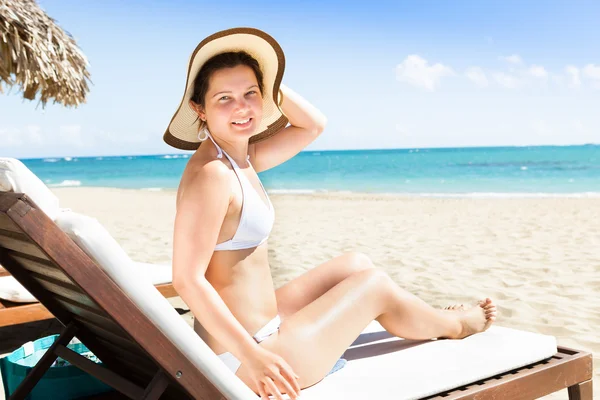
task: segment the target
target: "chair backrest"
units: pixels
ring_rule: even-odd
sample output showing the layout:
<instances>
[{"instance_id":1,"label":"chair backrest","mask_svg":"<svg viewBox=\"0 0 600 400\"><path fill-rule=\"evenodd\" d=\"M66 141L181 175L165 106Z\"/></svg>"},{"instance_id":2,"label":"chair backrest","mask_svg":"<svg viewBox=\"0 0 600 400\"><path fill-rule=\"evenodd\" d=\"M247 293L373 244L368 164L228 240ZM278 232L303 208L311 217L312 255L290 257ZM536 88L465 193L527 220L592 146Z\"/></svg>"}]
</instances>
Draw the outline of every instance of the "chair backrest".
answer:
<instances>
[{"instance_id":1,"label":"chair backrest","mask_svg":"<svg viewBox=\"0 0 600 400\"><path fill-rule=\"evenodd\" d=\"M74 222L71 237L79 238L81 243L76 243L26 196L19 193L0 193L0 263L65 325L74 324L77 328L77 337L102 360L103 365L142 388L146 387L160 368L171 379L170 392L174 398L216 399L257 399L255 395L220 362L217 357L172 308L151 283L136 278L130 268L118 268L118 258L107 261L87 254L78 245L95 246L92 233L83 231Z\"/></svg>"},{"instance_id":2,"label":"chair backrest","mask_svg":"<svg viewBox=\"0 0 600 400\"><path fill-rule=\"evenodd\" d=\"M0 157L0 192L5 192L24 193L42 210L43 210L53 221L59 212L59 200L43 182L18 159Z\"/></svg>"}]
</instances>

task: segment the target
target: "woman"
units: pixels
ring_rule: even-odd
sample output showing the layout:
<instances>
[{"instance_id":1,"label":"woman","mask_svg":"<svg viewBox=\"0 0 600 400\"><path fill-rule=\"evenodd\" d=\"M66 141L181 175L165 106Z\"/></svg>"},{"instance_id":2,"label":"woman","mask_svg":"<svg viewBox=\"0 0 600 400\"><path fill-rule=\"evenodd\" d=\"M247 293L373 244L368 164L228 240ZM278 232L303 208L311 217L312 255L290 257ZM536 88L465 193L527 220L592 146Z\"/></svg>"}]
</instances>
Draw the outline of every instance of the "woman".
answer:
<instances>
[{"instance_id":1,"label":"woman","mask_svg":"<svg viewBox=\"0 0 600 400\"><path fill-rule=\"evenodd\" d=\"M496 306L487 298L469 309L437 310L397 286L382 270L375 268L367 256L357 253L345 254L316 267L275 291L268 262L267 239L274 220L273 206L257 175L293 157L321 134L327 121L322 114L292 90L280 84L283 73L283 54L277 43L262 31L240 28L217 33L204 40L192 54L184 98L165 135L165 141L178 148L196 149L183 174L177 196L177 211L174 230L173 284L196 318L195 331L237 376L264 399L271 395L280 400L283 392L295 399L303 388L314 384L323 378L351 343L371 321L376 320L390 333L408 339L461 338L487 329L496 318Z\"/></svg>"}]
</instances>

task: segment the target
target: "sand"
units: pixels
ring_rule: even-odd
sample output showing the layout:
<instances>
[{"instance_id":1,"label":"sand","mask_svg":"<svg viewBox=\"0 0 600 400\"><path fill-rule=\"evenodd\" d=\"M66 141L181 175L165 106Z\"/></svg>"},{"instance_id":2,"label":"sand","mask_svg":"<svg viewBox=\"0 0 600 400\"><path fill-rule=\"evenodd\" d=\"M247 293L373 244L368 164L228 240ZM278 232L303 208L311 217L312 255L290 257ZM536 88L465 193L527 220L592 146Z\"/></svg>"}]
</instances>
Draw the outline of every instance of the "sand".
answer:
<instances>
[{"instance_id":1,"label":"sand","mask_svg":"<svg viewBox=\"0 0 600 400\"><path fill-rule=\"evenodd\" d=\"M376 265L386 270L398 284L434 306L441 307L458 302L470 303L486 296L494 299L500 308L499 325L556 336L559 344L595 352L594 386L600 387L600 199L547 198L525 199L422 198L392 195L330 193L301 195L273 194L271 198L276 210L276 221L269 243L270 262L276 288L319 264L347 251L358 251L368 254ZM134 260L159 263L171 261L175 192L86 188L62 188L53 190L61 200L61 206L98 218ZM551 399L568 399L565 390L547 397ZM594 397L600 399L600 388Z\"/></svg>"}]
</instances>

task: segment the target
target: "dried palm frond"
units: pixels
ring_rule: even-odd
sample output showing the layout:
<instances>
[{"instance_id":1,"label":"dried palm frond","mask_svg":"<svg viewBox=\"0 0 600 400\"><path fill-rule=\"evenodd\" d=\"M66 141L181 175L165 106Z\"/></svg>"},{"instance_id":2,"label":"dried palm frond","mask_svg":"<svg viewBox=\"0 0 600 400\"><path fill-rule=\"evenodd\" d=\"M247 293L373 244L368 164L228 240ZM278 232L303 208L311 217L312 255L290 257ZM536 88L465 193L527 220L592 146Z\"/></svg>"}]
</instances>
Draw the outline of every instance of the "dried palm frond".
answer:
<instances>
[{"instance_id":1,"label":"dried palm frond","mask_svg":"<svg viewBox=\"0 0 600 400\"><path fill-rule=\"evenodd\" d=\"M57 25L55 21L44 12L34 0L0 0L0 93L3 85L19 87L26 99L33 100L38 93L43 106L49 99L66 106L76 106L85 101L85 96L89 91L88 82L90 78L87 68L88 62L85 56L77 46L72 36Z\"/></svg>"}]
</instances>

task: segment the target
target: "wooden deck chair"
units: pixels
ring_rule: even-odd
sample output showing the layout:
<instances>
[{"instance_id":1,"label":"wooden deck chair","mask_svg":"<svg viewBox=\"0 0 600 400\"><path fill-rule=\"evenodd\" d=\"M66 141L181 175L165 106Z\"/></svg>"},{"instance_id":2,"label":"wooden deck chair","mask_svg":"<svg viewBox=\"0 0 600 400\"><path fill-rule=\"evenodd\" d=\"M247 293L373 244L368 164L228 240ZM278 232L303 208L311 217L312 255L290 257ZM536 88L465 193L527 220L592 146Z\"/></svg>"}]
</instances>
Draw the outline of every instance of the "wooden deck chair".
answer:
<instances>
[{"instance_id":1,"label":"wooden deck chair","mask_svg":"<svg viewBox=\"0 0 600 400\"><path fill-rule=\"evenodd\" d=\"M42 304L36 300L15 302L4 299L0 297L0 329L21 324L28 324L34 322L53 319L54 315ZM178 295L173 287L172 283L164 283L155 285L158 290L165 298L177 297ZM0 278L10 276L10 273L0 266ZM12 240L3 235L0 239L0 244L4 240ZM5 227L0 223L0 232L5 231ZM14 287L15 285L10 285Z\"/></svg>"},{"instance_id":2,"label":"wooden deck chair","mask_svg":"<svg viewBox=\"0 0 600 400\"><path fill-rule=\"evenodd\" d=\"M53 220L64 210L59 207L59 200L41 180L34 174L19 160L12 158L0 158L0 196L12 192L22 192L28 196ZM0 329L10 326L41 321L55 318L52 314L19 284L12 279L7 271L0 264ZM165 297L176 297L177 294L172 285L171 270L170 266L133 262L133 266L139 269L139 273L150 273L157 288ZM12 223L0 217L0 230L3 234L1 240L14 242L9 227Z\"/></svg>"},{"instance_id":3,"label":"wooden deck chair","mask_svg":"<svg viewBox=\"0 0 600 400\"><path fill-rule=\"evenodd\" d=\"M66 326L59 339L22 383L10 399L23 399L58 356L116 388L127 399L217 399L254 400L259 398L230 371L149 282L133 279L130 270L119 268L119 253L104 258L94 252L98 232L86 225L78 226L77 218L58 218L54 223L24 195L6 194L0 200L0 217L11 223L10 230L20 245L0 245L0 262ZM548 336L498 327L462 340L407 341L390 337L372 324L343 355L348 361L345 367L303 391L302 398L310 400L361 399L533 399L568 387L570 399L592 399L592 358L590 353L556 347L555 339ZM103 361L98 365L68 350L65 346L74 335Z\"/></svg>"}]
</instances>

